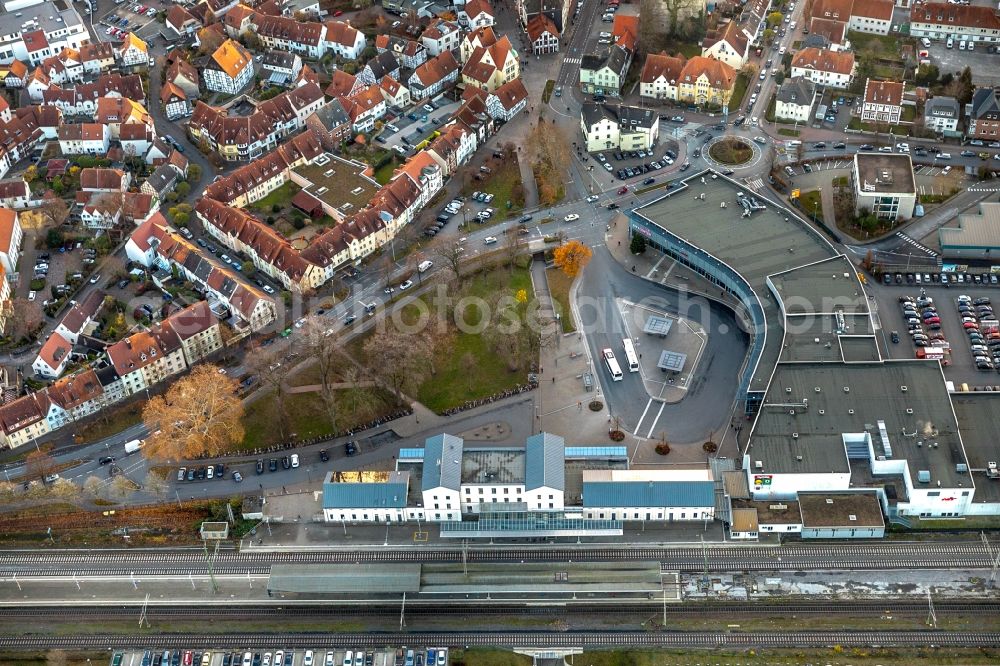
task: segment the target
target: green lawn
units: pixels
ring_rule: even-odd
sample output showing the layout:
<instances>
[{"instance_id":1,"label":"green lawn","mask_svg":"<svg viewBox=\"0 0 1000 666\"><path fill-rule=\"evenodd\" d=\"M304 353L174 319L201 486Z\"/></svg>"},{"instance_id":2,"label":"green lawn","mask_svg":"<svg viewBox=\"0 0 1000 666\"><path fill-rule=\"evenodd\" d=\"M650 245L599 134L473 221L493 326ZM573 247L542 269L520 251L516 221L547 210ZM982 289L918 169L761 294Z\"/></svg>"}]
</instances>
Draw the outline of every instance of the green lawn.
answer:
<instances>
[{"instance_id":1,"label":"green lawn","mask_svg":"<svg viewBox=\"0 0 1000 666\"><path fill-rule=\"evenodd\" d=\"M778 128L778 134L791 137L796 137L800 136L801 132L797 130L785 128Z\"/></svg>"},{"instance_id":2,"label":"green lawn","mask_svg":"<svg viewBox=\"0 0 1000 666\"><path fill-rule=\"evenodd\" d=\"M820 191L814 190L815 191L803 192L798 199L804 213L811 218L814 214L818 221L823 222L823 210Z\"/></svg>"},{"instance_id":3,"label":"green lawn","mask_svg":"<svg viewBox=\"0 0 1000 666\"><path fill-rule=\"evenodd\" d=\"M897 58L901 52L901 48L904 42L896 36L891 35L882 35L853 31L848 31L848 38L855 52L862 52L869 48L876 52L879 58L887 60ZM909 39L906 43L911 43L916 40Z\"/></svg>"},{"instance_id":4,"label":"green lawn","mask_svg":"<svg viewBox=\"0 0 1000 666\"><path fill-rule=\"evenodd\" d=\"M862 130L866 132L872 133L876 131L876 126L872 123L862 122L857 116L851 118L847 128L854 130ZM909 136L910 132L910 127L901 125L896 125L887 127L883 126L879 128L882 134L890 133L898 137L902 137Z\"/></svg>"},{"instance_id":5,"label":"green lawn","mask_svg":"<svg viewBox=\"0 0 1000 666\"><path fill-rule=\"evenodd\" d=\"M496 211L490 222L495 223L519 213L524 204L524 196L517 156L508 154L503 160L491 159L489 163L494 172L485 176L486 180L482 181L471 180L469 186L463 191L466 195L477 190L495 195L491 205ZM508 200L512 205L511 210L506 209Z\"/></svg>"},{"instance_id":6,"label":"green lawn","mask_svg":"<svg viewBox=\"0 0 1000 666\"><path fill-rule=\"evenodd\" d=\"M737 77L728 106L730 113L738 110L743 100L749 84L750 78L746 73L741 72Z\"/></svg>"},{"instance_id":7,"label":"green lawn","mask_svg":"<svg viewBox=\"0 0 1000 666\"><path fill-rule=\"evenodd\" d=\"M439 412L469 400L488 396L526 382L528 367L523 367L511 373L504 361L500 359L482 335L455 331L453 340L446 350L440 350L436 363L437 374L427 379L417 390L417 399L430 409ZM468 287L467 296L488 299L501 283L514 292L524 288L530 296L533 290L528 268L516 268L512 273L506 268L499 268L467 278ZM482 313L478 305L472 304L464 310L464 321L474 328L481 321ZM462 359L468 352L476 361L471 372L462 364ZM404 319L415 316L416 308L409 306L404 309Z\"/></svg>"},{"instance_id":8,"label":"green lawn","mask_svg":"<svg viewBox=\"0 0 1000 666\"><path fill-rule=\"evenodd\" d=\"M233 450L246 450L265 446L282 441L278 425L278 406L272 395L268 394L256 400L244 415L243 422L245 433L243 443L235 446ZM323 402L318 392L285 395L291 430L297 439L305 439L330 434L332 429L327 418ZM353 410L346 391L337 391L338 430L345 430L369 421L392 410L395 401L390 396L373 388L368 390L368 396Z\"/></svg>"},{"instance_id":9,"label":"green lawn","mask_svg":"<svg viewBox=\"0 0 1000 666\"><path fill-rule=\"evenodd\" d=\"M546 272L550 293L555 303L556 310L560 317L561 329L563 333L568 333L576 330L570 308L570 301L569 294L574 279L569 277L559 268L548 268Z\"/></svg>"},{"instance_id":10,"label":"green lawn","mask_svg":"<svg viewBox=\"0 0 1000 666\"><path fill-rule=\"evenodd\" d=\"M76 428L76 441L84 443L94 442L115 434L142 421L142 402L134 401L127 404L103 410L84 426Z\"/></svg>"},{"instance_id":11,"label":"green lawn","mask_svg":"<svg viewBox=\"0 0 1000 666\"><path fill-rule=\"evenodd\" d=\"M542 100L543 104L548 104L549 101L554 90L555 84L555 80L547 80L542 94Z\"/></svg>"},{"instance_id":12,"label":"green lawn","mask_svg":"<svg viewBox=\"0 0 1000 666\"><path fill-rule=\"evenodd\" d=\"M392 178L394 171L398 168L399 164L394 157L374 171L374 179L379 183L384 185L389 182Z\"/></svg>"},{"instance_id":13,"label":"green lawn","mask_svg":"<svg viewBox=\"0 0 1000 666\"><path fill-rule=\"evenodd\" d=\"M265 197L255 202L249 206L250 209L265 212L271 212L272 206L277 205L283 208L289 206L292 198L301 188L289 181L270 193Z\"/></svg>"}]
</instances>

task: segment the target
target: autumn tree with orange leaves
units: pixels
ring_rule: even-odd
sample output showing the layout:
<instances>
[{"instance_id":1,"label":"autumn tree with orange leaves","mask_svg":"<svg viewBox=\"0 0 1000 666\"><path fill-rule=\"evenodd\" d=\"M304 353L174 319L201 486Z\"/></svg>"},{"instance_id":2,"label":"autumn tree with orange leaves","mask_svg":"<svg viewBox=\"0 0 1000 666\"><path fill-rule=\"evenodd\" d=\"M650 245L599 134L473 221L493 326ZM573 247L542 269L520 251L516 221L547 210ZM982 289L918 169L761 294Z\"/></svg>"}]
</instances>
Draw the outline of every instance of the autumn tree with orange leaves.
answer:
<instances>
[{"instance_id":1,"label":"autumn tree with orange leaves","mask_svg":"<svg viewBox=\"0 0 1000 666\"><path fill-rule=\"evenodd\" d=\"M242 419L244 413L243 404L236 395L237 381L218 372L218 367L208 364L195 366L190 374L174 383L163 396L153 396L143 410L143 422L151 433L142 450L145 456L152 459L177 460L203 455L214 456L227 452L232 445L242 441L244 434Z\"/></svg>"},{"instance_id":2,"label":"autumn tree with orange leaves","mask_svg":"<svg viewBox=\"0 0 1000 666\"><path fill-rule=\"evenodd\" d=\"M576 277L589 261L592 256L592 252L590 248L578 241L572 240L556 248L553 253L554 264L564 272L569 277Z\"/></svg>"}]
</instances>

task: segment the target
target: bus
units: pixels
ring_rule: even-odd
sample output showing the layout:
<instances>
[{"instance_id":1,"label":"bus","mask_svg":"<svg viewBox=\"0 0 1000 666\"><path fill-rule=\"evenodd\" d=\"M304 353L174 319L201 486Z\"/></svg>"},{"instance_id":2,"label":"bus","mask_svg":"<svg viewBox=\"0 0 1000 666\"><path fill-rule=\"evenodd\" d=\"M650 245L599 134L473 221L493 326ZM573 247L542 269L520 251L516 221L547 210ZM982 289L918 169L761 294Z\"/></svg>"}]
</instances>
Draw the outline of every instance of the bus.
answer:
<instances>
[{"instance_id":1,"label":"bus","mask_svg":"<svg viewBox=\"0 0 1000 666\"><path fill-rule=\"evenodd\" d=\"M622 381L623 377L623 374L615 356L613 352L610 348L606 348L601 351L606 365L612 377L613 381Z\"/></svg>"},{"instance_id":2,"label":"bus","mask_svg":"<svg viewBox=\"0 0 1000 666\"><path fill-rule=\"evenodd\" d=\"M623 341L625 356L630 372L638 372L639 370L638 358L634 348L632 340L626 337Z\"/></svg>"}]
</instances>

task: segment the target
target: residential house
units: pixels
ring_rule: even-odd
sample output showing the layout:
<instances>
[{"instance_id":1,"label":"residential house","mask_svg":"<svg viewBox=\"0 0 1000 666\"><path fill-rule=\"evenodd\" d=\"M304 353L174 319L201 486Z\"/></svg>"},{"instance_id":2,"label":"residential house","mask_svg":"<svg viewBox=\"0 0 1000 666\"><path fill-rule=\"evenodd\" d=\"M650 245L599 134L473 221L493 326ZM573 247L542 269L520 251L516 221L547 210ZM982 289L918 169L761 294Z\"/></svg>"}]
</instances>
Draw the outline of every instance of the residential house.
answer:
<instances>
[{"instance_id":1,"label":"residential house","mask_svg":"<svg viewBox=\"0 0 1000 666\"><path fill-rule=\"evenodd\" d=\"M295 81L302 69L303 63L298 54L288 52L271 50L264 54L261 60L261 78L274 85L287 86L293 86Z\"/></svg>"},{"instance_id":2,"label":"residential house","mask_svg":"<svg viewBox=\"0 0 1000 666\"><path fill-rule=\"evenodd\" d=\"M324 92L327 97L338 98L353 95L365 89L369 84L362 82L355 76L340 69L335 69L331 76L331 82ZM396 80L392 76L381 79L389 78Z\"/></svg>"},{"instance_id":3,"label":"residential house","mask_svg":"<svg viewBox=\"0 0 1000 666\"><path fill-rule=\"evenodd\" d=\"M960 105L954 97L942 96L937 96L926 100L924 107L924 123L925 127L945 136L955 137L960 136L958 125L961 115Z\"/></svg>"},{"instance_id":4,"label":"residential house","mask_svg":"<svg viewBox=\"0 0 1000 666\"><path fill-rule=\"evenodd\" d=\"M224 344L219 321L212 311L207 301L199 301L171 315L165 322L172 328L179 338L185 362L189 367L204 359L223 348Z\"/></svg>"},{"instance_id":5,"label":"residential house","mask_svg":"<svg viewBox=\"0 0 1000 666\"><path fill-rule=\"evenodd\" d=\"M967 134L968 138L995 140L1000 136L1000 101L998 101L997 92L993 87L988 88L979 88L974 91L971 102L965 108L967 127Z\"/></svg>"},{"instance_id":6,"label":"residential house","mask_svg":"<svg viewBox=\"0 0 1000 666\"><path fill-rule=\"evenodd\" d=\"M579 71L581 90L587 94L591 94L618 97L631 61L632 54L627 50L619 45L613 44L590 54L585 54L582 58Z\"/></svg>"},{"instance_id":7,"label":"residential house","mask_svg":"<svg viewBox=\"0 0 1000 666\"><path fill-rule=\"evenodd\" d=\"M339 150L342 144L351 138L351 121L340 99L334 99L306 118L306 127L311 130L319 140L324 149L331 152Z\"/></svg>"},{"instance_id":8,"label":"residential house","mask_svg":"<svg viewBox=\"0 0 1000 666\"><path fill-rule=\"evenodd\" d=\"M72 349L72 344L57 332L53 332L42 346L32 364L32 368L37 376L47 379L55 379L61 376L69 362Z\"/></svg>"},{"instance_id":9,"label":"residential house","mask_svg":"<svg viewBox=\"0 0 1000 666\"><path fill-rule=\"evenodd\" d=\"M492 92L504 84L520 76L520 65L519 56L507 36L503 36L495 44L474 50L469 56L462 69L462 79L465 84L478 87L488 92Z\"/></svg>"},{"instance_id":10,"label":"residential house","mask_svg":"<svg viewBox=\"0 0 1000 666\"><path fill-rule=\"evenodd\" d=\"M554 22L546 14L539 13L532 17L525 27L532 53L536 55L555 53L559 52L560 33Z\"/></svg>"},{"instance_id":11,"label":"residential house","mask_svg":"<svg viewBox=\"0 0 1000 666\"><path fill-rule=\"evenodd\" d=\"M728 104L737 75L735 70L722 61L700 56L695 56L688 60L682 71L678 86L678 100L690 104L715 106L719 107Z\"/></svg>"},{"instance_id":12,"label":"residential house","mask_svg":"<svg viewBox=\"0 0 1000 666\"><path fill-rule=\"evenodd\" d=\"M901 120L902 114L902 100L904 89L904 84L900 82L874 80L869 78L866 83L861 116L862 121L895 124Z\"/></svg>"},{"instance_id":13,"label":"residential house","mask_svg":"<svg viewBox=\"0 0 1000 666\"><path fill-rule=\"evenodd\" d=\"M79 49L80 59L85 73L92 75L99 75L112 69L116 66L115 51L114 47L111 42L96 41L98 42L84 44Z\"/></svg>"},{"instance_id":14,"label":"residential house","mask_svg":"<svg viewBox=\"0 0 1000 666\"><path fill-rule=\"evenodd\" d=\"M941 2L913 3L910 12L910 36L917 38L926 38L943 41L949 37L969 41L995 43L1000 42L1000 20L994 7L986 5L974 5L952 4Z\"/></svg>"},{"instance_id":15,"label":"residential house","mask_svg":"<svg viewBox=\"0 0 1000 666\"><path fill-rule=\"evenodd\" d=\"M25 63L19 60L14 60L7 65L7 72L3 80L5 87L9 89L16 89L23 88L26 84L29 73L29 69Z\"/></svg>"},{"instance_id":16,"label":"residential house","mask_svg":"<svg viewBox=\"0 0 1000 666\"><path fill-rule=\"evenodd\" d=\"M353 132L368 132L374 129L374 122L387 114L387 105L379 87L371 84L363 90L353 95L341 98L344 109L351 121Z\"/></svg>"},{"instance_id":17,"label":"residential house","mask_svg":"<svg viewBox=\"0 0 1000 666\"><path fill-rule=\"evenodd\" d=\"M126 395L131 395L152 387L164 380L183 371L187 368L182 347L178 335L166 320L152 324L149 330L140 331L107 348L106 352L109 360L117 373L121 377Z\"/></svg>"},{"instance_id":18,"label":"residential house","mask_svg":"<svg viewBox=\"0 0 1000 666\"><path fill-rule=\"evenodd\" d=\"M438 56L445 51L458 51L460 47L461 31L456 23L443 19L438 18L433 20L421 34L420 39L430 57Z\"/></svg>"},{"instance_id":19,"label":"residential house","mask_svg":"<svg viewBox=\"0 0 1000 666\"><path fill-rule=\"evenodd\" d=\"M43 391L32 393L0 406L0 443L12 448L18 447L33 442L50 431L46 416L49 406L47 394Z\"/></svg>"},{"instance_id":20,"label":"residential house","mask_svg":"<svg viewBox=\"0 0 1000 666\"><path fill-rule=\"evenodd\" d=\"M156 168L141 186L140 191L147 194L155 196L158 200L163 200L167 193L173 191L178 181L179 176L176 170L168 164L163 164Z\"/></svg>"},{"instance_id":21,"label":"residential house","mask_svg":"<svg viewBox=\"0 0 1000 666\"><path fill-rule=\"evenodd\" d=\"M325 27L322 23L298 21L294 18L279 16L270 16L258 13L254 19L257 34L263 44L270 49L293 53L315 59L321 58L325 53Z\"/></svg>"},{"instance_id":22,"label":"residential house","mask_svg":"<svg viewBox=\"0 0 1000 666\"><path fill-rule=\"evenodd\" d=\"M122 67L143 66L148 66L149 60L149 53L147 44L140 38L132 32L129 31L117 51L119 61Z\"/></svg>"},{"instance_id":23,"label":"residential house","mask_svg":"<svg viewBox=\"0 0 1000 666\"><path fill-rule=\"evenodd\" d=\"M122 195L123 200L122 205L122 219L127 222L138 225L144 222L152 216L155 212L159 210L159 201L155 196L140 192L127 192Z\"/></svg>"},{"instance_id":24,"label":"residential house","mask_svg":"<svg viewBox=\"0 0 1000 666\"><path fill-rule=\"evenodd\" d=\"M804 38L802 46L806 48L811 47L822 49L840 50L849 47L849 41L847 37L847 22L823 18L813 18L809 23L810 34Z\"/></svg>"},{"instance_id":25,"label":"residential house","mask_svg":"<svg viewBox=\"0 0 1000 666\"><path fill-rule=\"evenodd\" d=\"M362 84L369 85L377 85L384 76L390 76L398 80L400 76L400 63L393 52L387 50L380 53L366 63L364 67L358 72L357 77L358 81Z\"/></svg>"},{"instance_id":26,"label":"residential house","mask_svg":"<svg viewBox=\"0 0 1000 666\"><path fill-rule=\"evenodd\" d=\"M123 192L127 190L131 181L131 173L120 169L87 167L80 171L80 190L84 192Z\"/></svg>"},{"instance_id":27,"label":"residential house","mask_svg":"<svg viewBox=\"0 0 1000 666\"><path fill-rule=\"evenodd\" d=\"M246 5L242 4L237 4L225 14L222 20L225 32L228 36L234 39L238 39L251 31L255 14L254 10Z\"/></svg>"},{"instance_id":28,"label":"residential house","mask_svg":"<svg viewBox=\"0 0 1000 666\"><path fill-rule=\"evenodd\" d=\"M192 112L192 108L191 104L183 90L173 83L167 80L161 89L161 101L167 119L173 121L190 116Z\"/></svg>"},{"instance_id":29,"label":"residential house","mask_svg":"<svg viewBox=\"0 0 1000 666\"><path fill-rule=\"evenodd\" d=\"M252 81L254 73L253 61L251 55L243 46L231 39L227 39L212 55L202 70L205 87L209 90L235 95Z\"/></svg>"},{"instance_id":30,"label":"residential house","mask_svg":"<svg viewBox=\"0 0 1000 666\"><path fill-rule=\"evenodd\" d=\"M428 56L427 49L420 42L391 35L381 34L376 37L375 45L378 53L389 51L393 53L403 68L412 70L426 62Z\"/></svg>"},{"instance_id":31,"label":"residential house","mask_svg":"<svg viewBox=\"0 0 1000 666\"><path fill-rule=\"evenodd\" d=\"M458 77L459 65L451 51L446 50L418 67L407 81L411 99L418 99L432 98L453 85Z\"/></svg>"},{"instance_id":32,"label":"residential house","mask_svg":"<svg viewBox=\"0 0 1000 666\"><path fill-rule=\"evenodd\" d=\"M752 38L736 20L733 20L706 36L702 43L702 56L719 60L735 70L739 71L748 60Z\"/></svg>"},{"instance_id":33,"label":"residential house","mask_svg":"<svg viewBox=\"0 0 1000 666\"><path fill-rule=\"evenodd\" d=\"M492 27L485 27L472 30L465 34L460 43L461 62L465 64L476 50L482 48L486 48L495 44L499 39Z\"/></svg>"},{"instance_id":34,"label":"residential house","mask_svg":"<svg viewBox=\"0 0 1000 666\"><path fill-rule=\"evenodd\" d=\"M389 76L385 76L381 81L379 85L383 96L388 106L398 109L405 109L412 103L410 89Z\"/></svg>"},{"instance_id":35,"label":"residential house","mask_svg":"<svg viewBox=\"0 0 1000 666\"><path fill-rule=\"evenodd\" d=\"M659 114L652 110L624 105L608 105L603 103L585 102L581 110L581 130L584 136L587 152L594 152L612 149L633 150L645 150L650 148L657 142L659 127Z\"/></svg>"},{"instance_id":36,"label":"residential house","mask_svg":"<svg viewBox=\"0 0 1000 666\"><path fill-rule=\"evenodd\" d=\"M498 88L487 97L487 110L491 117L498 121L508 122L527 106L528 93L521 78L516 78Z\"/></svg>"},{"instance_id":37,"label":"residential house","mask_svg":"<svg viewBox=\"0 0 1000 666\"><path fill-rule=\"evenodd\" d=\"M810 114L816 95L816 86L810 80L803 77L798 77L785 80L780 87L776 96L775 118L802 123L808 123L810 119Z\"/></svg>"},{"instance_id":38,"label":"residential house","mask_svg":"<svg viewBox=\"0 0 1000 666\"><path fill-rule=\"evenodd\" d=\"M54 331L62 336L71 345L76 345L88 326L95 321L103 305L106 294L103 290L95 289L89 293L80 301L71 307L63 317Z\"/></svg>"},{"instance_id":39,"label":"residential house","mask_svg":"<svg viewBox=\"0 0 1000 666\"><path fill-rule=\"evenodd\" d=\"M122 208L123 194L118 192L113 193L95 192L90 195L88 199L82 206L80 213L80 220L86 228L93 230L104 230L111 229L117 226L121 220L122 214Z\"/></svg>"},{"instance_id":40,"label":"residential house","mask_svg":"<svg viewBox=\"0 0 1000 666\"><path fill-rule=\"evenodd\" d=\"M441 166L444 177L449 177L455 173L459 167L467 163L475 152L478 144L476 134L460 125L450 125L442 134L429 144L425 151Z\"/></svg>"},{"instance_id":41,"label":"residential house","mask_svg":"<svg viewBox=\"0 0 1000 666\"><path fill-rule=\"evenodd\" d=\"M837 51L813 48L804 48L797 52L793 58L791 70L792 78L801 77L808 79L817 85L841 89L845 89L849 87L853 78L855 69L855 57L853 52Z\"/></svg>"},{"instance_id":42,"label":"residential house","mask_svg":"<svg viewBox=\"0 0 1000 666\"><path fill-rule=\"evenodd\" d=\"M0 206L15 209L22 209L28 207L31 197L30 189L23 177L19 177L5 180L0 180Z\"/></svg>"},{"instance_id":43,"label":"residential house","mask_svg":"<svg viewBox=\"0 0 1000 666\"><path fill-rule=\"evenodd\" d=\"M662 52L658 54L648 54L640 78L640 96L647 99L658 100L678 100L678 85L686 60L683 56L674 57Z\"/></svg>"},{"instance_id":44,"label":"residential house","mask_svg":"<svg viewBox=\"0 0 1000 666\"><path fill-rule=\"evenodd\" d=\"M22 245L23 237L23 231L19 219L17 211L3 206L0 210L0 264L9 276L16 274L16 268ZM0 299L0 305L4 301Z\"/></svg>"},{"instance_id":45,"label":"residential house","mask_svg":"<svg viewBox=\"0 0 1000 666\"><path fill-rule=\"evenodd\" d=\"M367 40L364 34L346 22L334 20L323 23L325 29L324 44L325 49L346 60L358 61L367 45Z\"/></svg>"},{"instance_id":46,"label":"residential house","mask_svg":"<svg viewBox=\"0 0 1000 666\"><path fill-rule=\"evenodd\" d=\"M35 66L49 56L56 55L65 48L77 49L90 40L90 34L74 3L58 2L43 5L39 3L32 8L24 11L31 3L5 2L7 20L0 36L0 62L8 63L16 59Z\"/></svg>"},{"instance_id":47,"label":"residential house","mask_svg":"<svg viewBox=\"0 0 1000 666\"><path fill-rule=\"evenodd\" d=\"M570 26L570 15L576 8L573 2L566 0L515 0L515 9L521 28L526 27L529 22L537 16L544 15L553 23L560 34Z\"/></svg>"},{"instance_id":48,"label":"residential house","mask_svg":"<svg viewBox=\"0 0 1000 666\"><path fill-rule=\"evenodd\" d=\"M495 21L495 14L493 9L488 0L468 0L458 11L458 19L460 24L467 30L475 30L475 29L494 25Z\"/></svg>"},{"instance_id":49,"label":"residential house","mask_svg":"<svg viewBox=\"0 0 1000 666\"><path fill-rule=\"evenodd\" d=\"M174 32L177 36L182 38L194 35L202 26L201 22L197 19L181 5L177 4L172 4L166 12L165 22L166 26Z\"/></svg>"},{"instance_id":50,"label":"residential house","mask_svg":"<svg viewBox=\"0 0 1000 666\"><path fill-rule=\"evenodd\" d=\"M106 125L98 123L80 123L78 124L65 124L59 128L58 135L60 150L63 155L78 155L82 154L99 155L106 155L110 144L111 135L110 128Z\"/></svg>"},{"instance_id":51,"label":"residential house","mask_svg":"<svg viewBox=\"0 0 1000 666\"><path fill-rule=\"evenodd\" d=\"M847 29L859 32L883 35L888 35L891 29L894 6L894 0L854 0L852 7L851 17Z\"/></svg>"},{"instance_id":52,"label":"residential house","mask_svg":"<svg viewBox=\"0 0 1000 666\"><path fill-rule=\"evenodd\" d=\"M173 84L183 91L190 104L199 98L200 77L197 68L187 61L179 58L168 67L165 81Z\"/></svg>"},{"instance_id":53,"label":"residential house","mask_svg":"<svg viewBox=\"0 0 1000 666\"><path fill-rule=\"evenodd\" d=\"M101 383L94 369L87 368L58 380L45 391L50 403L50 409L47 415L50 430L55 430L67 424L90 416L108 405Z\"/></svg>"}]
</instances>

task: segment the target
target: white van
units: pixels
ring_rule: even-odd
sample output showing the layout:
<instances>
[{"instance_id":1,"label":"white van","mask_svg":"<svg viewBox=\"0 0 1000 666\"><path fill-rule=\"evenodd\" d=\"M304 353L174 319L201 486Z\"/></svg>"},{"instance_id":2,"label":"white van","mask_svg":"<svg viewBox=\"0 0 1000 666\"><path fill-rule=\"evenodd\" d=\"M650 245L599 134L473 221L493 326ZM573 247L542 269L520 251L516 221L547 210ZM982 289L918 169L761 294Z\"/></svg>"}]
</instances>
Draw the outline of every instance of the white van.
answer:
<instances>
[{"instance_id":1,"label":"white van","mask_svg":"<svg viewBox=\"0 0 1000 666\"><path fill-rule=\"evenodd\" d=\"M942 153L938 154L938 159L945 160L951 160L952 158L951 154L949 153Z\"/></svg>"},{"instance_id":2,"label":"white van","mask_svg":"<svg viewBox=\"0 0 1000 666\"><path fill-rule=\"evenodd\" d=\"M959 50L966 50L966 46L967 44L965 40L961 40L959 43Z\"/></svg>"},{"instance_id":3,"label":"white van","mask_svg":"<svg viewBox=\"0 0 1000 666\"><path fill-rule=\"evenodd\" d=\"M925 37L920 40L922 45L926 48L930 48L931 46L931 41L927 38Z\"/></svg>"},{"instance_id":4,"label":"white van","mask_svg":"<svg viewBox=\"0 0 1000 666\"><path fill-rule=\"evenodd\" d=\"M946 48L948 49L952 49L954 44L954 41L952 37L948 37L946 41Z\"/></svg>"},{"instance_id":5,"label":"white van","mask_svg":"<svg viewBox=\"0 0 1000 666\"><path fill-rule=\"evenodd\" d=\"M433 262L429 261L430 260L425 260L418 265L418 270L421 274L426 271L433 266Z\"/></svg>"},{"instance_id":6,"label":"white van","mask_svg":"<svg viewBox=\"0 0 1000 666\"><path fill-rule=\"evenodd\" d=\"M353 656L353 651L347 650L343 662L343 666L353 666L354 661Z\"/></svg>"}]
</instances>

